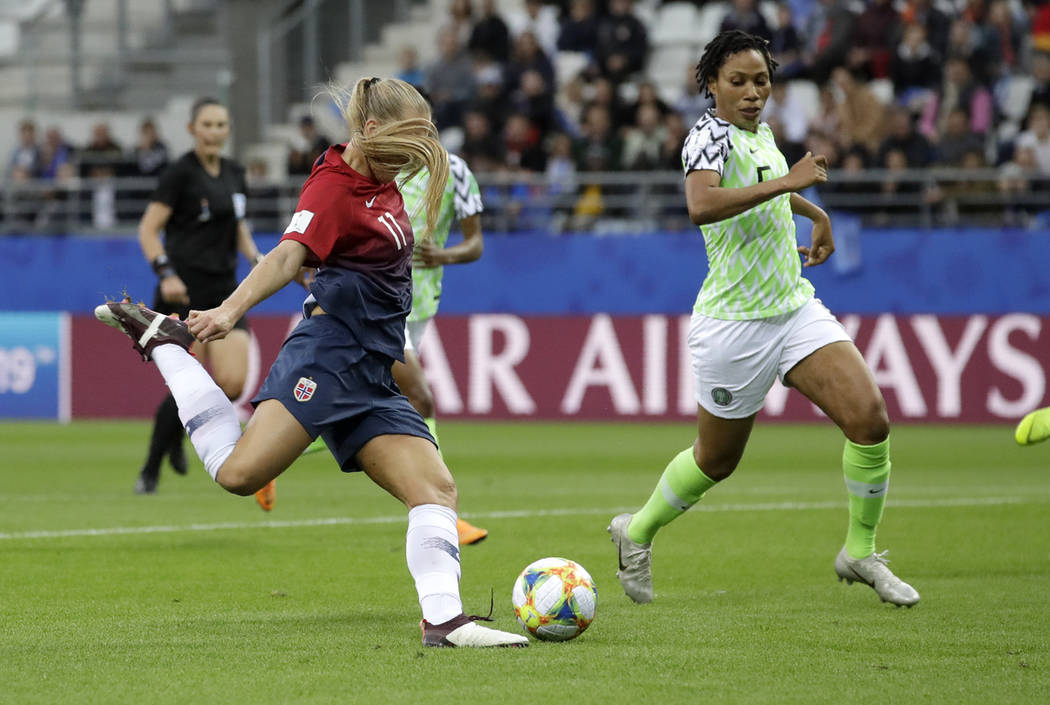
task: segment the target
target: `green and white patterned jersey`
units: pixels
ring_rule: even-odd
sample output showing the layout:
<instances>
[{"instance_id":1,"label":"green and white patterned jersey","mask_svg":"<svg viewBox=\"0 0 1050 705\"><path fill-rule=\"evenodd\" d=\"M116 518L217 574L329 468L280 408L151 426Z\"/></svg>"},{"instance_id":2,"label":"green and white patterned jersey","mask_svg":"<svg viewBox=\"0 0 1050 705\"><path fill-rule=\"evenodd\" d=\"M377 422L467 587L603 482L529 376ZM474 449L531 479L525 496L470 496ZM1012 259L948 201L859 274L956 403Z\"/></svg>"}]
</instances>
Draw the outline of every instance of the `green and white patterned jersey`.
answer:
<instances>
[{"instance_id":1,"label":"green and white patterned jersey","mask_svg":"<svg viewBox=\"0 0 1050 705\"><path fill-rule=\"evenodd\" d=\"M802 277L789 193L764 202L731 218L702 226L708 260L708 273L698 294L694 309L697 313L717 319L742 320L766 318L796 310L815 295L811 283ZM682 152L683 167L686 175L695 170L711 170L721 175L720 188L741 188L787 175L789 170L786 160L777 147L769 125L761 122L756 133L743 130L715 116L712 108L696 122L685 141Z\"/></svg>"},{"instance_id":2,"label":"green and white patterned jersey","mask_svg":"<svg viewBox=\"0 0 1050 705\"><path fill-rule=\"evenodd\" d=\"M483 210L479 187L474 176L464 160L449 153L449 175L432 240L438 247L445 247L453 222L462 220ZM413 268L413 305L408 321L417 321L433 317L437 311L442 288L443 267L431 268ZM418 243L421 242L426 231L425 193L429 180L429 172L425 169L399 187Z\"/></svg>"}]
</instances>

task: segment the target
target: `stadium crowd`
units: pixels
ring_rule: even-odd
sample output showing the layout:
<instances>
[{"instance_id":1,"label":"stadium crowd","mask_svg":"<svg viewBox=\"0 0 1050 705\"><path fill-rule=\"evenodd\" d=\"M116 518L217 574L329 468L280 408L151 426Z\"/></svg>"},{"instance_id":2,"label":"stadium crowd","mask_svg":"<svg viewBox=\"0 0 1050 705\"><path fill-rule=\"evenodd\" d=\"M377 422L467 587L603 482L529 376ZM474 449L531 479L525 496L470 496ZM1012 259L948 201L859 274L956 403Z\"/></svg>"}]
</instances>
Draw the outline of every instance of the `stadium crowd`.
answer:
<instances>
[{"instance_id":1,"label":"stadium crowd","mask_svg":"<svg viewBox=\"0 0 1050 705\"><path fill-rule=\"evenodd\" d=\"M449 147L468 161L484 186L491 230L587 228L603 218L637 217L644 203L664 204L649 210L661 227L682 227L680 185L666 179L646 188L649 176L607 178L617 172L666 172L680 170L680 149L687 132L710 102L695 85L693 70L702 46L693 46L695 56L682 66L681 86L658 84L646 68L656 52L654 24L672 6L721 7L721 29L740 28L770 40L779 67L764 114L790 164L807 151L824 154L844 178L833 179L822 195L879 223L922 210L935 212L939 222L952 223L963 217L1025 223L1037 212L1050 182L1050 3L1046 0L789 0L777 4L752 0L635 3L631 0L524 0L520 8L501 15L494 0L453 0L436 34L438 56L422 64L414 48L404 48L397 77L426 89L433 102L435 119ZM101 124L89 144L78 150L66 144L57 128L49 128L41 144L31 121L21 124L21 142L8 162L8 184L31 178L60 182L69 176L152 175L164 164L163 147L146 121L136 147L125 156ZM303 174L323 138L308 119L300 126L307 149L291 150L288 173ZM916 171L940 167L974 174L971 178L915 177ZM103 225L110 210L119 218L119 204L107 209L95 190L92 223ZM851 178L847 175L873 169L878 180Z\"/></svg>"}]
</instances>

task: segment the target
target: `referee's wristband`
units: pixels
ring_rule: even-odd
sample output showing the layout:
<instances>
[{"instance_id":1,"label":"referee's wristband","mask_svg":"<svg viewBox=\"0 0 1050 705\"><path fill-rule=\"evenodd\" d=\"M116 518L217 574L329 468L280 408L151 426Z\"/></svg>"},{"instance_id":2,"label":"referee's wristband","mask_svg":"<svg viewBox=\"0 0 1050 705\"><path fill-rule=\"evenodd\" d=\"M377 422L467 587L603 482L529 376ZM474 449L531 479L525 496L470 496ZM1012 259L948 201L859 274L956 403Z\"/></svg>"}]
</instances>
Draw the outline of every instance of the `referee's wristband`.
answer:
<instances>
[{"instance_id":1,"label":"referee's wristband","mask_svg":"<svg viewBox=\"0 0 1050 705\"><path fill-rule=\"evenodd\" d=\"M164 254L157 256L151 263L151 266L158 279L164 279L170 276L175 276L176 274L175 270L171 264L169 258Z\"/></svg>"}]
</instances>

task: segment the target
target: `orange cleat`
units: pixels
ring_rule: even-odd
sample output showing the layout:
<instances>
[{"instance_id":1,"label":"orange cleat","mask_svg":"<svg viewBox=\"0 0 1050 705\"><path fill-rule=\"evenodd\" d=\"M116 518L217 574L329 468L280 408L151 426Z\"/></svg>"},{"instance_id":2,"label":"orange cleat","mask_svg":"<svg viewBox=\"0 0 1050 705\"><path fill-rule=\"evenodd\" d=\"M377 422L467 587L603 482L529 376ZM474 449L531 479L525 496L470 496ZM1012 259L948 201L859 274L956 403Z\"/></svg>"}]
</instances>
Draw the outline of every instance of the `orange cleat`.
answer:
<instances>
[{"instance_id":1,"label":"orange cleat","mask_svg":"<svg viewBox=\"0 0 1050 705\"><path fill-rule=\"evenodd\" d=\"M461 518L457 518L457 528L460 545L468 545L480 542L487 537L488 533L486 529L476 527Z\"/></svg>"},{"instance_id":2,"label":"orange cleat","mask_svg":"<svg viewBox=\"0 0 1050 705\"><path fill-rule=\"evenodd\" d=\"M255 498L260 507L264 510L268 512L272 510L275 503L276 495L276 491L275 480L271 480L269 483L255 493Z\"/></svg>"}]
</instances>

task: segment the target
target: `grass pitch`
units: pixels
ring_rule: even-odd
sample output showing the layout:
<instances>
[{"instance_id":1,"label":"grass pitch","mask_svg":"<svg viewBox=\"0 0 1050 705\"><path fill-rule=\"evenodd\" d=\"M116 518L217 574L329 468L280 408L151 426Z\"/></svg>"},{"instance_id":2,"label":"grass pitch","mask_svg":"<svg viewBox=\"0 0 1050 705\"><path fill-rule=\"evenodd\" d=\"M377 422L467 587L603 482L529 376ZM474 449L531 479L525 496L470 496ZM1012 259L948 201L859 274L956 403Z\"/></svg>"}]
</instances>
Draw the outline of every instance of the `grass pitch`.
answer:
<instances>
[{"instance_id":1,"label":"grass pitch","mask_svg":"<svg viewBox=\"0 0 1050 705\"><path fill-rule=\"evenodd\" d=\"M496 627L517 629L508 595L515 576L529 561L552 555L576 559L594 575L600 595L596 621L585 634L569 644L534 643L524 651L423 650L419 645L418 610L404 558L405 511L361 475L344 476L325 453L302 459L278 481L278 504L271 514L214 486L195 458L187 478L164 471L157 496L135 497L131 489L146 444L146 423L0 424L0 704L69 703L633 703L1045 703L1050 685L1050 475L1050 446L1014 447L1009 428L898 427L893 434L894 475L878 546L891 549L892 568L919 590L923 601L911 611L885 605L868 587L836 583L831 565L845 535L846 499L840 469L841 437L833 427L758 426L738 473L660 535L653 558L657 601L644 607L629 603L615 578L616 557L604 529L610 517L644 502L668 459L692 441L692 427L673 425L561 425L443 423L441 440L460 487L462 514L491 531L488 541L462 549L465 608L484 613L494 589Z\"/></svg>"}]
</instances>

